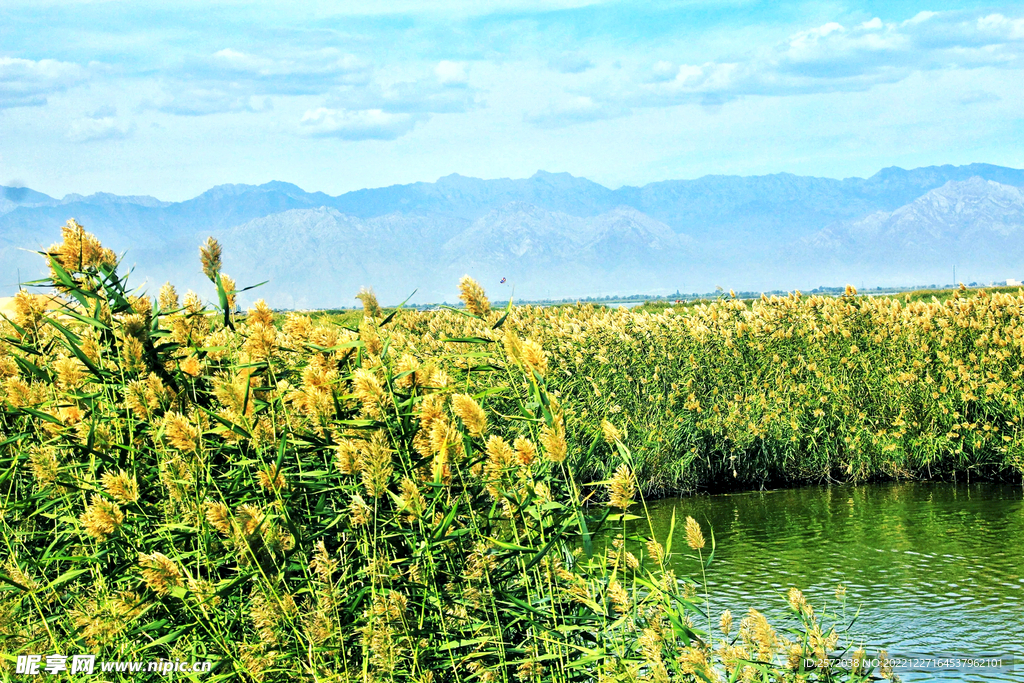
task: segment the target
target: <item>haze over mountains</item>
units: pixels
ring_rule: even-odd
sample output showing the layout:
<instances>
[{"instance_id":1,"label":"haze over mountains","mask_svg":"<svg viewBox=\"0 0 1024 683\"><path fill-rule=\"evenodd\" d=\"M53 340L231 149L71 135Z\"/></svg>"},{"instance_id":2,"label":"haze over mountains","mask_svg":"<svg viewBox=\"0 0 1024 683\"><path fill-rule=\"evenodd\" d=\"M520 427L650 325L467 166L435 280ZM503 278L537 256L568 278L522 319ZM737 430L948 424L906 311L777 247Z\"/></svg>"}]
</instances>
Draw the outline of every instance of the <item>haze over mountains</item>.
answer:
<instances>
[{"instance_id":1,"label":"haze over mountains","mask_svg":"<svg viewBox=\"0 0 1024 683\"><path fill-rule=\"evenodd\" d=\"M515 293L516 299L707 291L718 285L746 290L808 288L820 285L903 285L951 282L954 264L961 281L984 281L1024 276L1024 170L974 164L913 169L887 168L868 178L831 179L780 174L753 177L715 176L612 189L565 173L540 172L527 179L481 180L452 174L437 181L355 191L334 197L278 181L260 185L220 185L188 201L171 203L148 197L122 197L105 193L56 199L26 188L3 188L0 197L0 296L46 271L40 256L20 249L41 250L59 239L59 227L72 216L137 268L132 280L154 291L164 280L211 295L198 264L198 244L211 234L223 243L225 269L241 286L271 280L254 293L276 307L350 307L360 286L373 286L383 302L398 302L417 289L413 302L455 301L458 277L468 272L481 281L495 300Z\"/></svg>"}]
</instances>

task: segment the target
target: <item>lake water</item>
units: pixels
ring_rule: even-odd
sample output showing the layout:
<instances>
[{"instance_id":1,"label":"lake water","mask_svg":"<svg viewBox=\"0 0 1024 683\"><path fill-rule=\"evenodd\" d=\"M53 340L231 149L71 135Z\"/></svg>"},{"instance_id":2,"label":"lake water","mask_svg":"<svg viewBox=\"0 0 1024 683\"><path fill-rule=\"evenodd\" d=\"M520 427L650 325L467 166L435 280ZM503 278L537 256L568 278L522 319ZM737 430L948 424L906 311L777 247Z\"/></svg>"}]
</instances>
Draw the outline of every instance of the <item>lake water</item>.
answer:
<instances>
[{"instance_id":1,"label":"lake water","mask_svg":"<svg viewBox=\"0 0 1024 683\"><path fill-rule=\"evenodd\" d=\"M645 303L644 301L628 301L624 302L599 302L600 304L609 308L633 308L641 305Z\"/></svg>"},{"instance_id":2,"label":"lake water","mask_svg":"<svg viewBox=\"0 0 1024 683\"><path fill-rule=\"evenodd\" d=\"M870 652L882 645L896 658L1002 658L1002 666L949 669L936 666L896 669L903 681L1024 681L1024 503L1021 486L990 484L887 483L871 485L797 489L668 499L647 503L657 537L664 542L674 509L677 516L673 552L689 551L683 530L687 514L701 522L710 543L708 524L713 528L718 547L708 575L713 621L728 607L737 621L750 606L764 612L778 629L790 618L785 595L790 587L799 587L818 612L836 606L835 589L840 583L847 588L846 618L852 619L860 608L851 632L862 637ZM679 556L674 567L679 575L699 579L698 561Z\"/></svg>"}]
</instances>

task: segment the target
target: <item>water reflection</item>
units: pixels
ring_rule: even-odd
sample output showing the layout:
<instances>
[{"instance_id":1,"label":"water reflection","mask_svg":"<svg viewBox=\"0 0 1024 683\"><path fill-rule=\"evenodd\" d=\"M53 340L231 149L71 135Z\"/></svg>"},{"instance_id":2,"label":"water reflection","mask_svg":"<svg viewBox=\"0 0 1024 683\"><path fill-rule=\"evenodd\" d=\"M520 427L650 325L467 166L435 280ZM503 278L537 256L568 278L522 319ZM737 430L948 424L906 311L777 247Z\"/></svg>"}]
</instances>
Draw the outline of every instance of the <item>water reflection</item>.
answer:
<instances>
[{"instance_id":1,"label":"water reflection","mask_svg":"<svg viewBox=\"0 0 1024 683\"><path fill-rule=\"evenodd\" d=\"M656 535L665 540L674 508L678 518L674 549L686 549L682 520L688 515L713 528L718 547L708 578L713 615L727 608L737 614L752 606L777 619L786 615L785 592L792 586L800 587L818 609L835 606L835 586L846 585L849 614L861 609L852 632L889 648L890 653L950 657L1017 656L1016 667L899 672L904 681L943 680L1024 680L1024 556L1024 504L1020 487L991 484L954 485L921 483L896 483L849 487L813 488L669 499L648 504ZM700 574L696 559L679 557L675 571L692 577ZM646 522L635 531L647 534Z\"/></svg>"}]
</instances>

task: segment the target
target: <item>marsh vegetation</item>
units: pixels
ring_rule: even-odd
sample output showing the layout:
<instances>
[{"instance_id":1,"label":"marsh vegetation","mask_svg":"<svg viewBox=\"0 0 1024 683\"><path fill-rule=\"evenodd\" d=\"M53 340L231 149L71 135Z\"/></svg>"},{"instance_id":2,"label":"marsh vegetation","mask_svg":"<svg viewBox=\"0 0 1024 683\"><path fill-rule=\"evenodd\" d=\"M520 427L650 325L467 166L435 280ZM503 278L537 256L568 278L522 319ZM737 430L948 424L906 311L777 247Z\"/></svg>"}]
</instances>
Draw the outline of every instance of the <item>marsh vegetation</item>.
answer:
<instances>
[{"instance_id":1,"label":"marsh vegetation","mask_svg":"<svg viewBox=\"0 0 1024 683\"><path fill-rule=\"evenodd\" d=\"M716 550L712 529L691 517L672 521L664 537L645 524L644 495L697 488L916 476L1021 475L1020 393L1023 294L981 294L938 302L787 296L747 304L729 299L680 311L492 306L478 283L462 279L463 310L383 312L370 291L362 292L363 314L347 322L296 313L280 316L258 301L244 314L236 314L237 285L221 270L219 247L212 239L202 249L202 266L218 295L215 307L166 285L151 299L118 275L116 257L73 221L47 255L60 308L20 293L0 344L0 533L6 558L0 572L0 634L5 654L92 651L123 659L212 659L217 666L201 680L468 681L868 680L887 671L809 665L830 653L854 654L860 644L847 639L841 588L826 610L815 610L795 585L787 592L788 618L773 624L753 605L712 615L704 573ZM694 555L698 572L676 577L673 556ZM672 544L677 521L685 541Z\"/></svg>"}]
</instances>

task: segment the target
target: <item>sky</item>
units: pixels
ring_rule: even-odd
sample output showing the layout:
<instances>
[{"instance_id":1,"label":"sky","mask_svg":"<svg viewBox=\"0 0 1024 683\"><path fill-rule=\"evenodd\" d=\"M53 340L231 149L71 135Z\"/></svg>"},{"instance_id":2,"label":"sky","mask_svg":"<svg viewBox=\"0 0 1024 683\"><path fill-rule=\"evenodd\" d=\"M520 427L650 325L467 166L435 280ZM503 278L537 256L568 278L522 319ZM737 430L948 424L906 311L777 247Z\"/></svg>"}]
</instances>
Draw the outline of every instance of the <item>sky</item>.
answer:
<instances>
[{"instance_id":1,"label":"sky","mask_svg":"<svg viewBox=\"0 0 1024 683\"><path fill-rule=\"evenodd\" d=\"M868 176L885 167L982 162L1024 168L1024 5L961 1L805 2L739 0L628 2L508 0L375 0L371 2L159 2L0 0L0 184L26 186L60 198L67 193L149 194L170 202L190 198L218 184L285 181L328 194L439 178L452 173L485 178L528 177L538 170L573 173L613 188L711 174L754 175L781 172L832 177Z\"/></svg>"}]
</instances>

